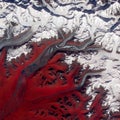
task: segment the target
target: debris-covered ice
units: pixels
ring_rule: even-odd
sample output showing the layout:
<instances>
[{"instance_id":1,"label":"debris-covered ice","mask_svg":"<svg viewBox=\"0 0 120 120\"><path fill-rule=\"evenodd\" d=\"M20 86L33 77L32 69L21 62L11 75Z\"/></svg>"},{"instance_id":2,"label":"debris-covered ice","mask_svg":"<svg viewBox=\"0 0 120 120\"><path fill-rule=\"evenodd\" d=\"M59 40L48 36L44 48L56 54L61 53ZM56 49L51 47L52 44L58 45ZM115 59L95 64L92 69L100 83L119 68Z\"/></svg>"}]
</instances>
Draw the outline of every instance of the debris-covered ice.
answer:
<instances>
[{"instance_id":1,"label":"debris-covered ice","mask_svg":"<svg viewBox=\"0 0 120 120\"><path fill-rule=\"evenodd\" d=\"M113 3L109 0L107 4L100 2L103 0L99 0L94 4L88 3L83 0L75 0L72 2L69 0L66 2L62 0L58 0L60 3L54 2L50 2L51 5L47 6L47 5L43 6L39 5L36 1L32 0L28 3L24 1L20 2L16 0L16 3L6 2L0 1L0 37L4 37L4 32L7 28L10 22L14 22L17 24L14 28L14 35L21 33L27 27L31 27L33 23L38 21L39 26L35 33L30 41L41 41L46 38L49 39L54 37L58 38L58 30L62 29L64 32L69 33L67 32L72 31L77 27L78 29L74 37L74 41L82 42L87 39L91 39L94 41L95 45L99 45L101 49L90 52L88 50L86 53L82 52L76 55L74 54L70 55L66 55L66 59L65 60L67 64L72 64L72 60L73 61L77 60L78 63L86 65L90 65L90 69L97 69L102 68L106 69L101 74L100 78L93 77L89 79L91 81L91 85L88 87L87 94L91 94L95 95L94 89L100 87L98 86L102 86L108 91L106 99L104 104L108 104L110 107L109 111L118 111L120 104L120 2L113 1ZM7 56L7 60L9 61L13 58L19 57L22 53L27 53L31 50L27 48L25 44L15 49L13 48L9 48ZM46 6L49 8L43 8Z\"/></svg>"}]
</instances>

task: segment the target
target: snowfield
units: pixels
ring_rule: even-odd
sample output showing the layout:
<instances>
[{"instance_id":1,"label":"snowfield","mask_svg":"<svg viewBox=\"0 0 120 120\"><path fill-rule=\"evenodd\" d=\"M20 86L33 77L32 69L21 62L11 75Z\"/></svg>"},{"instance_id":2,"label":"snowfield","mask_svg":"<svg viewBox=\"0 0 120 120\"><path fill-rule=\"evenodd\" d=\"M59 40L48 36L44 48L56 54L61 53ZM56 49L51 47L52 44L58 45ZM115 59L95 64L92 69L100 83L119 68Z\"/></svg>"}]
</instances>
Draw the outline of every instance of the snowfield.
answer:
<instances>
[{"instance_id":1,"label":"snowfield","mask_svg":"<svg viewBox=\"0 0 120 120\"><path fill-rule=\"evenodd\" d=\"M93 76L89 78L90 84L87 89L86 93L95 97L95 89L103 86L108 92L103 104L110 106L108 112L120 111L120 2L116 1L112 1L108 0L108 7L104 2L100 2L103 0L98 0L95 5L91 2L88 3L89 0L58 0L58 3L51 0L49 4L43 0L38 4L37 0L31 0L25 4L24 0L15 0L18 1L13 3L11 2L4 2L1 0L0 3L0 37L3 38L5 30L9 27L11 21L12 22L18 24L13 27L13 33L15 37L20 34L26 30L30 27L37 23L34 29L34 33L33 37L28 41L30 42L34 41L35 42L41 42L45 39L49 39L54 37L58 39L60 30L64 31L66 34L73 31L76 27L77 29L73 40L76 42L82 42L87 39L91 39L98 48L96 49L91 49L90 51L82 52L82 51L77 54L73 53L74 54L66 54L65 62L68 64L72 64L72 62L76 60L79 64L84 64L84 68L89 65L91 69L106 69L102 72L101 72L99 77ZM11 46L8 49L7 57L7 61L11 61L12 59L17 57L21 55L22 53L26 54L30 52L31 48L27 47L27 43L26 43L15 48Z\"/></svg>"}]
</instances>

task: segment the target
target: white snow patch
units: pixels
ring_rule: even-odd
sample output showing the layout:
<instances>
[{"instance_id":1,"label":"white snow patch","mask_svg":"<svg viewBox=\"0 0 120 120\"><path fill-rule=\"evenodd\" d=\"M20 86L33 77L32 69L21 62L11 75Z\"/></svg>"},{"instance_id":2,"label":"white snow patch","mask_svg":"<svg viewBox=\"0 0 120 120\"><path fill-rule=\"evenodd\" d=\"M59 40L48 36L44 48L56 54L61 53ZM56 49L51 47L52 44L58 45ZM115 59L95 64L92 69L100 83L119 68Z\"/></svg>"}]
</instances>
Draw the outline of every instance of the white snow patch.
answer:
<instances>
[{"instance_id":1,"label":"white snow patch","mask_svg":"<svg viewBox=\"0 0 120 120\"><path fill-rule=\"evenodd\" d=\"M26 47L28 46L24 45L16 49L11 49L13 48L8 49L7 60L10 61L14 58L19 57L23 52L25 55L31 51L32 50Z\"/></svg>"}]
</instances>

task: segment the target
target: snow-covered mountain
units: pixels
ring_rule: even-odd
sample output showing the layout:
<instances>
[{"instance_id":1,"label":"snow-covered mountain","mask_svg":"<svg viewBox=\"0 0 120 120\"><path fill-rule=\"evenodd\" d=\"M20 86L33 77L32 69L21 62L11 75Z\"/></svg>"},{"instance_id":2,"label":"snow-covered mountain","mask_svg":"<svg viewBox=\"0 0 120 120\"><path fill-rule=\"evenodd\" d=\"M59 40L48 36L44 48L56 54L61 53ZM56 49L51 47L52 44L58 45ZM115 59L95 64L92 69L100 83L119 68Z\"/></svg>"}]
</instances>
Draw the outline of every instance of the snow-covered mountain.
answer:
<instances>
[{"instance_id":1,"label":"snow-covered mountain","mask_svg":"<svg viewBox=\"0 0 120 120\"><path fill-rule=\"evenodd\" d=\"M37 42L41 42L45 39L49 39L55 37L56 39L62 36L61 30L65 34L71 33L76 29L73 41L78 42L84 42L88 39L91 39L92 43L98 48L89 48L90 50L85 52L81 51L78 53L66 54L65 62L68 64L72 64L73 61L76 61L81 64L84 64L84 68L89 65L91 69L106 69L100 73L100 77L93 76L88 80L91 82L87 89L86 93L95 97L95 89L101 86L108 90L107 95L103 104L110 106L108 112L112 112L119 111L120 113L120 1L118 0L11 0L13 1L7 0L0 0L0 37L2 38L6 36L9 38L7 32L11 33L12 30L13 35L16 36L27 30L31 28L34 33L31 39L26 42L26 40L21 44L14 48L13 45L7 45L6 41L0 41L0 48L8 46L7 61L11 61L12 59L17 57L21 55L22 53L26 54L32 50L27 47L27 43L32 41Z\"/></svg>"}]
</instances>

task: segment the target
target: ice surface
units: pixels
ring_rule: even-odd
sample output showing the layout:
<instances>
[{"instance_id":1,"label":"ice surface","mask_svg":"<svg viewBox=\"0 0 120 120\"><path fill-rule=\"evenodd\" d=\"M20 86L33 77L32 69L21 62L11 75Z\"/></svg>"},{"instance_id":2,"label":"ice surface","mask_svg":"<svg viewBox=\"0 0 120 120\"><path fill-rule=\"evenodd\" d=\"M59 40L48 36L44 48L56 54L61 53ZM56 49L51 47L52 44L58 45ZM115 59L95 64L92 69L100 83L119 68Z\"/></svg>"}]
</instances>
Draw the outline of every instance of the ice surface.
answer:
<instances>
[{"instance_id":1,"label":"ice surface","mask_svg":"<svg viewBox=\"0 0 120 120\"><path fill-rule=\"evenodd\" d=\"M105 71L101 73L101 77L97 78L93 77L90 79L91 83L87 90L87 94L91 94L95 97L94 89L99 87L100 85L104 87L104 88L108 90L108 94L106 100L104 104L106 104L110 105L110 107L109 111L119 111L120 101L120 46L120 27L119 20L120 16L116 15L118 11L120 14L120 3L116 2L106 9L104 10L98 10L97 9L95 13L84 12L84 10L77 10L77 9L69 11L69 9L74 8L80 8L81 6L86 7L86 10L91 10L93 5L89 4L88 7L85 1L80 0L80 4L71 4L67 6L60 6L56 3L54 2L50 2L54 9L56 11L54 12L59 14L59 16L57 16L49 12L45 9L35 10L32 6L34 2L35 5L35 1L33 0L30 5L26 8L17 5L13 3L1 2L0 3L0 34L1 38L4 34L4 31L8 25L10 20L11 21L15 22L19 25L15 26L14 32L15 36L25 29L26 26L31 26L34 22L38 21L39 25L38 29L36 29L35 33L31 41L42 41L42 39L46 38L48 39L54 37L58 38L58 30L61 29L67 33L71 30L72 32L75 27L78 27L78 31L76 33L75 37L75 41L77 41L81 42L87 39L87 38L91 38L95 43L97 45L101 45L101 49L96 52L87 53L85 54L81 52L77 55L74 54L70 55L66 55L66 60L65 58L66 63L71 64L73 63L71 62L77 60L79 64L84 64L85 66L90 65L90 68L93 69L105 68L106 70ZM26 47L26 43L25 45L15 48L17 49L9 48L7 56L7 60L11 61L10 60L19 56L23 53L27 54L31 50ZM63 16L69 16L69 14L75 15L70 20ZM11 6L11 9L8 9L7 6ZM67 2L68 4L72 1L68 0ZM74 0L74 2L79 2L79 0ZM67 3L64 1L60 0L58 0L64 2L62 3ZM118 22L117 26L116 22Z\"/></svg>"}]
</instances>

